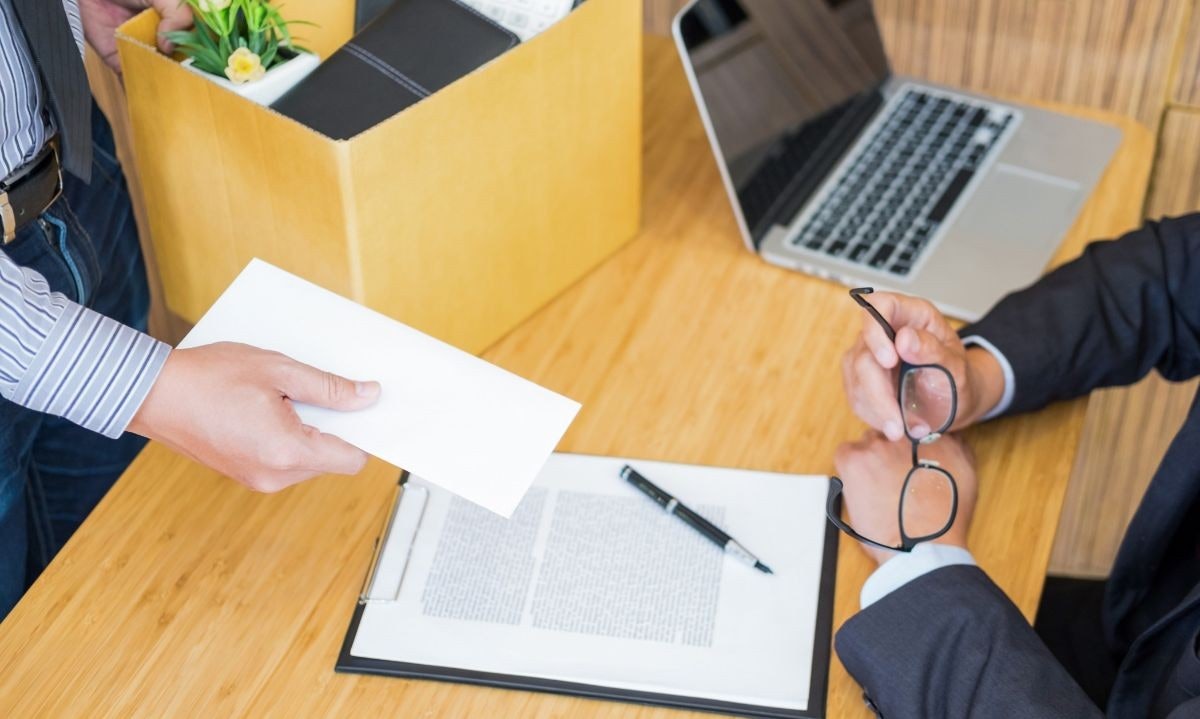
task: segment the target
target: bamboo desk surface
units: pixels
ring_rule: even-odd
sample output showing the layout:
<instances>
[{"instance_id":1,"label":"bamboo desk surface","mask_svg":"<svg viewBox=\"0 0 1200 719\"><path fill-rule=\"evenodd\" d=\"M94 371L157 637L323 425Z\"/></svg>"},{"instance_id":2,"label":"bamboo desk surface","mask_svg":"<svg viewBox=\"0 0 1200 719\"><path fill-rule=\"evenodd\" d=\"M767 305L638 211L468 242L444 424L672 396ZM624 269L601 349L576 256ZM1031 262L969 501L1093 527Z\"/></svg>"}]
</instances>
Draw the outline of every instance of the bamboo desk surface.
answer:
<instances>
[{"instance_id":1,"label":"bamboo desk surface","mask_svg":"<svg viewBox=\"0 0 1200 719\"><path fill-rule=\"evenodd\" d=\"M534 693L334 673L333 667L398 472L375 460L361 476L321 478L274 496L256 495L156 444L143 453L0 628L0 716L150 716L683 717L686 712ZM484 354L487 359L582 402L584 408L562 444L562 450L800 473L831 472L834 447L864 430L843 401L838 361L863 319L843 287L770 266L743 248L678 62L668 41L646 38L645 222L638 238ZM970 545L981 564L1029 617L1037 604L1085 411L1083 400L971 431L982 483ZM1138 225L1155 145L1151 133L1133 121L1092 110L1070 107L1067 112L1119 124L1126 137L1103 182L1065 242L1056 262L1077 255L1087 238L1109 237ZM870 565L852 542L841 542L834 624L852 615ZM830 677L829 716L866 716L859 690L836 660Z\"/></svg>"}]
</instances>

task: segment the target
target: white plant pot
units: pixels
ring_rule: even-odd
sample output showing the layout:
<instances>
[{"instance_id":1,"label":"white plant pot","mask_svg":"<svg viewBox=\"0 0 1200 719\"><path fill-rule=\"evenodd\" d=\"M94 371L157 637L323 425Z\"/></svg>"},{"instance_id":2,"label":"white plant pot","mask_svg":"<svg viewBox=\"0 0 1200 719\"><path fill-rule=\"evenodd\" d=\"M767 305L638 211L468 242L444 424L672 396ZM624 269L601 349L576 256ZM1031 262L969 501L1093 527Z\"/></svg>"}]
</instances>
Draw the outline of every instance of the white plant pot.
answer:
<instances>
[{"instance_id":1,"label":"white plant pot","mask_svg":"<svg viewBox=\"0 0 1200 719\"><path fill-rule=\"evenodd\" d=\"M219 77L200 70L194 67L192 58L188 58L181 63L183 67L194 73L202 76L219 85L260 105L268 106L301 81L321 63L316 54L301 52L291 59L268 70L263 77L257 80L239 84L234 83L225 77Z\"/></svg>"}]
</instances>

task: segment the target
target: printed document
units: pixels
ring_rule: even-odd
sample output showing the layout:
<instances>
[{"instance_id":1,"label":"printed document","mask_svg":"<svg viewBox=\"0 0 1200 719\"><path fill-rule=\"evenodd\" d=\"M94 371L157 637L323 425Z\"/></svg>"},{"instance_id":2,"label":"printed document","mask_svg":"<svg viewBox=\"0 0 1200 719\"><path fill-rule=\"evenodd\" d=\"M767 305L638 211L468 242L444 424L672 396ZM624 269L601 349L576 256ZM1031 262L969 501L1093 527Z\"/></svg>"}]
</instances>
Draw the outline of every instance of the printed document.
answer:
<instances>
[{"instance_id":1,"label":"printed document","mask_svg":"<svg viewBox=\"0 0 1200 719\"><path fill-rule=\"evenodd\" d=\"M729 533L776 572L769 576L725 556L722 550L624 481L618 474L627 460L555 453L509 521L504 521L444 492L431 489L414 538L391 557L385 545L379 568L397 574L380 582L399 589L394 601L367 602L350 653L357 657L540 678L789 709L807 709L826 530L827 476L798 476L630 460L636 470Z\"/></svg>"}]
</instances>

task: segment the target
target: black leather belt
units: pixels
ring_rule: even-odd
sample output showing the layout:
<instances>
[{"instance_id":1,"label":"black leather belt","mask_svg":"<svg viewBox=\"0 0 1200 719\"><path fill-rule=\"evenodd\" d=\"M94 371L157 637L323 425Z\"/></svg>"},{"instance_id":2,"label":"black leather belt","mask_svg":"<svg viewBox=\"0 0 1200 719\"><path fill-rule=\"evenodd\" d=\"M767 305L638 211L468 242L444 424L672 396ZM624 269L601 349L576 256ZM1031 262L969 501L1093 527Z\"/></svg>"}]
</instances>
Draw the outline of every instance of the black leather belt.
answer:
<instances>
[{"instance_id":1,"label":"black leather belt","mask_svg":"<svg viewBox=\"0 0 1200 719\"><path fill-rule=\"evenodd\" d=\"M0 182L0 244L6 245L14 239L18 231L41 215L58 199L62 191L62 176L56 145L53 141L48 143L37 156Z\"/></svg>"}]
</instances>

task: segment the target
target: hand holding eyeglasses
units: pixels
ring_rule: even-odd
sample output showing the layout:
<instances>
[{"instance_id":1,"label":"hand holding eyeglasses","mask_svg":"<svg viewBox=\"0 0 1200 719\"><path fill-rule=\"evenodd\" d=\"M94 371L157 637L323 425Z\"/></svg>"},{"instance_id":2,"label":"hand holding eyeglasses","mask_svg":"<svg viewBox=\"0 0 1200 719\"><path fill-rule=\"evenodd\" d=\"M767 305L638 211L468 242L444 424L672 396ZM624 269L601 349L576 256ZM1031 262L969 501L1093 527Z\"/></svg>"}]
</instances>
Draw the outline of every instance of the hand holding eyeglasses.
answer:
<instances>
[{"instance_id":1,"label":"hand holding eyeglasses","mask_svg":"<svg viewBox=\"0 0 1200 719\"><path fill-rule=\"evenodd\" d=\"M923 362L920 355L909 352L908 342L901 346L897 330L868 297L874 294L872 288L851 289L850 296L867 314L870 325L863 334L868 362L852 361L845 366L848 371L867 369L878 359L875 354L890 354L878 363L883 366L891 359L895 370L881 370L873 375L880 385L870 391L871 406L888 432L891 444L897 444L891 436L898 427L900 436L907 439L909 462L902 479L898 480L902 467L885 464L874 471L895 471L895 477L863 475L856 483L879 491L896 483L897 492L850 490L847 494L867 493L871 497L856 503L890 508L895 519L879 520L876 512L866 512L871 527L853 526L842 520L837 505L849 481L833 476L826 515L838 528L862 544L882 550L909 552L920 543L934 541L951 533L959 519L959 487L952 472L933 458L921 456L920 448L934 443L956 424L960 404L959 380L972 381L964 351L958 354L937 351L958 338L942 317L930 306L913 299L902 308L898 297L887 295L884 310L911 322L903 327L909 334L914 351L927 344L931 356L955 361L952 368L937 362ZM921 328L911 325L915 316L905 316L905 309L922 314ZM892 456L897 450L884 441L881 450ZM967 461L972 488L974 492L973 470ZM873 337L876 332L884 336L883 344ZM883 403L895 405L886 412ZM889 390L894 398L883 400Z\"/></svg>"},{"instance_id":2,"label":"hand holding eyeglasses","mask_svg":"<svg viewBox=\"0 0 1200 719\"><path fill-rule=\"evenodd\" d=\"M835 458L838 475L844 483L843 498L849 522L856 532L890 547L901 547L900 525L897 520L897 509L901 504L901 493L911 462L909 446L907 442L890 442L877 432L869 431L859 441L843 444L838 450ZM965 547L977 495L977 481L970 448L951 434L921 449L922 459L935 462L952 475L957 486L957 510L951 526L935 542ZM932 484L914 485L910 482L905 500L906 528L909 533L927 533L946 524L945 487ZM896 554L893 550L867 543L860 543L863 550L879 564Z\"/></svg>"},{"instance_id":3,"label":"hand holding eyeglasses","mask_svg":"<svg viewBox=\"0 0 1200 719\"><path fill-rule=\"evenodd\" d=\"M869 305L879 316L863 312L863 329L855 345L843 356L842 367L844 386L853 411L869 425L893 441L905 439L906 431L897 402L900 365L939 365L948 371L957 389L957 410L951 429L962 429L976 422L999 402L1004 390L1003 372L993 356L982 348L966 348L952 326L932 304L922 299L882 292L856 294L864 302L863 294L869 296ZM909 427L919 436L937 428ZM887 324L894 328L894 338L888 336ZM930 382L945 385L935 378ZM937 376L927 373L926 379Z\"/></svg>"}]
</instances>

